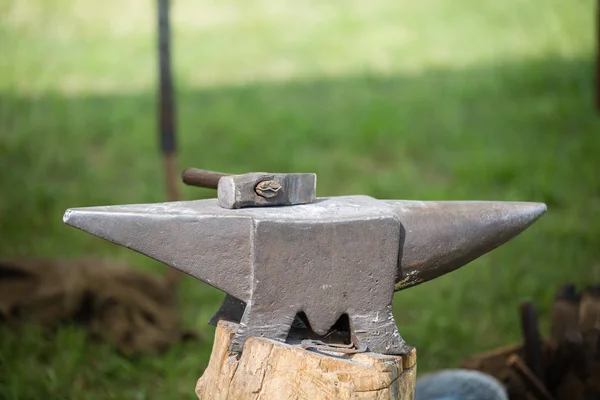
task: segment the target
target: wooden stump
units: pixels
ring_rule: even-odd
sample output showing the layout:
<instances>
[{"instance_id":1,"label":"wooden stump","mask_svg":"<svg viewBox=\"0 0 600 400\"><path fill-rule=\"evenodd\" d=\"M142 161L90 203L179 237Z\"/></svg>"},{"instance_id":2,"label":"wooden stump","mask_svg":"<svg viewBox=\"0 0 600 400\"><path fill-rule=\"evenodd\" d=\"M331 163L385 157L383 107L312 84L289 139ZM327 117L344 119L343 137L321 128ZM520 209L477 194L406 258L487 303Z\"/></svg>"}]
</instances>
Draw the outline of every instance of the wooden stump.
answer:
<instances>
[{"instance_id":1,"label":"wooden stump","mask_svg":"<svg viewBox=\"0 0 600 400\"><path fill-rule=\"evenodd\" d=\"M217 327L213 348L209 364L203 375L197 382L196 393L199 399L207 400L234 399L308 399L312 400L323 399L386 399L413 400L416 377L416 350L407 356L395 356L372 353L343 354L306 350L298 346L262 338L251 338L247 340L240 359L228 355L228 346L239 325L221 320Z\"/></svg>"}]
</instances>

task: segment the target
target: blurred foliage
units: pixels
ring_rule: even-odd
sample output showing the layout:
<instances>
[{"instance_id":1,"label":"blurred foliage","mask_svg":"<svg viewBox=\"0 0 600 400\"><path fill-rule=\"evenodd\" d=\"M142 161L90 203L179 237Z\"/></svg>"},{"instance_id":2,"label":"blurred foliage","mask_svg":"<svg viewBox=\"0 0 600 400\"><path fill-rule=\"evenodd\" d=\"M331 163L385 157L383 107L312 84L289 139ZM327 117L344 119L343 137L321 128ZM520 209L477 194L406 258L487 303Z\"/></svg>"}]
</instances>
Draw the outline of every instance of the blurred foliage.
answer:
<instances>
[{"instance_id":1,"label":"blurred foliage","mask_svg":"<svg viewBox=\"0 0 600 400\"><path fill-rule=\"evenodd\" d=\"M174 0L172 17L181 166L240 172L261 170L317 172L319 196L363 193L380 198L518 200L547 202L549 212L533 227L508 244L455 273L396 295L395 312L401 334L419 349L419 371L453 366L470 353L521 340L516 306L527 297L539 304L543 324L556 286L569 280L581 286L600 281L600 118L593 111L593 1L514 1L509 3L463 0L312 2L302 3ZM163 272L163 267L151 260L62 225L61 216L67 207L164 201L165 196L156 129L155 3L146 1L0 0L0 48L0 256L31 255L64 258L91 256L130 261L133 266ZM187 326L207 333L208 341L177 345L165 355L125 359L108 346L86 341L80 328L68 326L49 336L34 327L16 332L0 328L0 397L10 399L194 398L193 386L208 361L213 329L206 324L223 294L187 277L181 291L181 311ZM185 199L215 196L211 190L182 188Z\"/></svg>"}]
</instances>

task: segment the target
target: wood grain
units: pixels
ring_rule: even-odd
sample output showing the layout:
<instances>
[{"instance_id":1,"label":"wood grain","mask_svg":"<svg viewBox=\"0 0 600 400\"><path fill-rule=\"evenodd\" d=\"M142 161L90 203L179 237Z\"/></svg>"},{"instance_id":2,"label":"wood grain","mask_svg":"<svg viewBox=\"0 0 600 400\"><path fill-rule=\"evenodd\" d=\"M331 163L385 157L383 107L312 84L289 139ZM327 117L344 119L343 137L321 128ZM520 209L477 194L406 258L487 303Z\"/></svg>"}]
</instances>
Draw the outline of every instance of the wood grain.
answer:
<instances>
[{"instance_id":1,"label":"wood grain","mask_svg":"<svg viewBox=\"0 0 600 400\"><path fill-rule=\"evenodd\" d=\"M300 346L283 343L263 338L250 338L246 343L240 359L228 354L228 346L239 325L231 322L220 321L217 327L214 344L209 364L196 386L196 393L199 399L263 399L304 399L309 400L328 399L378 399L413 400L416 379L416 350L407 356L397 356L372 353L344 354L330 354L302 349Z\"/></svg>"}]
</instances>

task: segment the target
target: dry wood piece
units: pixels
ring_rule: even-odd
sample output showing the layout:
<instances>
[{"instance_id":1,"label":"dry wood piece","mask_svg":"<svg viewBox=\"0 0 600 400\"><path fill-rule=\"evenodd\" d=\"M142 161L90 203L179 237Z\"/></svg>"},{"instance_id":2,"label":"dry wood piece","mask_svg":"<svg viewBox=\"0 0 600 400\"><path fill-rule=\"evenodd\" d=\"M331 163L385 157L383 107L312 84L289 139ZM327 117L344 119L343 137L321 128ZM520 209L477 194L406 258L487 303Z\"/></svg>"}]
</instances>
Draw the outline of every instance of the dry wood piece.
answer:
<instances>
[{"instance_id":1,"label":"dry wood piece","mask_svg":"<svg viewBox=\"0 0 600 400\"><path fill-rule=\"evenodd\" d=\"M542 355L542 348L537 319L537 312L535 306L532 302L528 301L521 304L520 310L521 316L521 324L524 342L525 361L531 372L540 380L542 385L545 385L544 365Z\"/></svg>"},{"instance_id":2,"label":"dry wood piece","mask_svg":"<svg viewBox=\"0 0 600 400\"><path fill-rule=\"evenodd\" d=\"M552 400L554 399L550 393L549 393L544 384L539 378L517 354L512 354L507 361L508 365L516 371L521 377L528 388L537 398L545 400Z\"/></svg>"},{"instance_id":3,"label":"dry wood piece","mask_svg":"<svg viewBox=\"0 0 600 400\"><path fill-rule=\"evenodd\" d=\"M522 345L509 345L503 347L469 357L461 364L461 368L477 370L488 374L503 382L507 390L510 399L528 399L527 394L527 387L524 383L521 378L513 369L509 367L507 361L510 356L514 354L523 354L524 350Z\"/></svg>"},{"instance_id":4,"label":"dry wood piece","mask_svg":"<svg viewBox=\"0 0 600 400\"><path fill-rule=\"evenodd\" d=\"M574 284L565 284L558 289L551 309L550 338L539 342L536 323L531 303L522 309L522 323L524 338L524 345L509 346L470 357L462 363L463 368L473 369L490 374L504 383L511 400L542 400L546 399L569 400L577 400L600 399L600 285L592 286L580 294ZM541 367L542 373L534 372Z\"/></svg>"},{"instance_id":5,"label":"dry wood piece","mask_svg":"<svg viewBox=\"0 0 600 400\"><path fill-rule=\"evenodd\" d=\"M600 285L596 285L588 288L582 295L580 304L579 315L580 332L581 332L583 342L585 343L586 347L590 349L590 355L594 354L598 358L600 359L600 349L597 348L600 336Z\"/></svg>"},{"instance_id":6,"label":"dry wood piece","mask_svg":"<svg viewBox=\"0 0 600 400\"><path fill-rule=\"evenodd\" d=\"M344 354L307 350L297 345L288 344L262 338L249 338L239 359L228 354L229 344L239 325L232 322L220 321L217 327L213 348L209 364L203 375L198 381L195 391L199 399L264 399L304 399L308 400L329 399L384 399L413 400L416 377L416 350L404 357L371 353Z\"/></svg>"}]
</instances>

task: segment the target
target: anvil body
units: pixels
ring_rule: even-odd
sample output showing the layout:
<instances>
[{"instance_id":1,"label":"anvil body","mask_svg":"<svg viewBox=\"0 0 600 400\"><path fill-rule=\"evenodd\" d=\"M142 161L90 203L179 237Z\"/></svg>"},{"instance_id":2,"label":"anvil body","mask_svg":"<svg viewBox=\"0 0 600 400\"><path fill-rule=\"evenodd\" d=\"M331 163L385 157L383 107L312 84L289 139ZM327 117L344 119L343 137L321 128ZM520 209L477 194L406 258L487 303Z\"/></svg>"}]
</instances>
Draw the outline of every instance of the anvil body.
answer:
<instances>
[{"instance_id":1,"label":"anvil body","mask_svg":"<svg viewBox=\"0 0 600 400\"><path fill-rule=\"evenodd\" d=\"M284 341L296 314L304 311L314 332L324 335L343 313L348 315L351 330L359 342L375 352L400 355L408 349L398 332L392 312L393 293L452 271L509 240L534 222L545 210L545 205L537 203L495 202L432 202L379 200L366 196L344 196L318 199L313 204L232 210L220 208L216 199L154 204L96 207L67 210L64 219L66 223L154 258L207 283L246 303L237 333L232 342L231 351L241 351L247 337L262 336Z\"/></svg>"}]
</instances>

